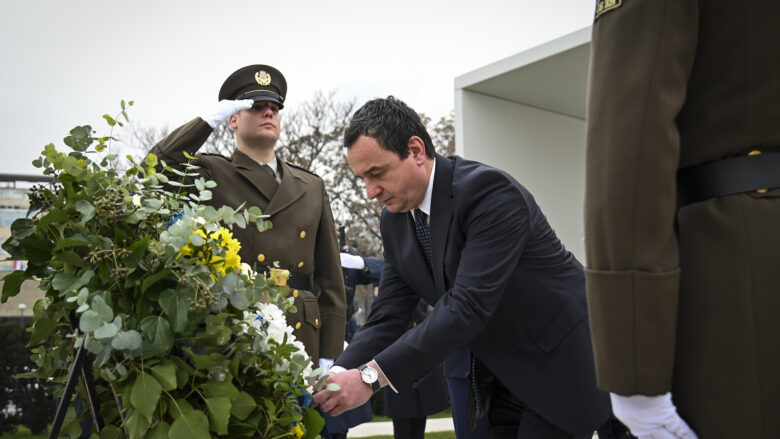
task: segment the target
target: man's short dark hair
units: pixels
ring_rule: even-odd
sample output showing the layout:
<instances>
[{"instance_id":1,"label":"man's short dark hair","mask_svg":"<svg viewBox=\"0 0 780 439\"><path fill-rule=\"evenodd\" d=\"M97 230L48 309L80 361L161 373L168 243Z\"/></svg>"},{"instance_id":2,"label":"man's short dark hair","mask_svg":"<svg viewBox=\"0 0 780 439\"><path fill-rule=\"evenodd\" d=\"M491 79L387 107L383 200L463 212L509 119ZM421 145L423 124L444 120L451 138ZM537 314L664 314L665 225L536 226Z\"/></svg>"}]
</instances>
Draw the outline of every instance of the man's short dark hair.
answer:
<instances>
[{"instance_id":1,"label":"man's short dark hair","mask_svg":"<svg viewBox=\"0 0 780 439\"><path fill-rule=\"evenodd\" d=\"M422 139L425 146L425 150L427 158L435 158L435 152L431 139L419 115L402 101L389 95L386 99L375 99L367 102L355 113L344 133L344 146L349 149L357 140L361 136L366 136L374 139L385 149L396 152L402 160L409 155L408 142L412 136L417 136Z\"/></svg>"}]
</instances>

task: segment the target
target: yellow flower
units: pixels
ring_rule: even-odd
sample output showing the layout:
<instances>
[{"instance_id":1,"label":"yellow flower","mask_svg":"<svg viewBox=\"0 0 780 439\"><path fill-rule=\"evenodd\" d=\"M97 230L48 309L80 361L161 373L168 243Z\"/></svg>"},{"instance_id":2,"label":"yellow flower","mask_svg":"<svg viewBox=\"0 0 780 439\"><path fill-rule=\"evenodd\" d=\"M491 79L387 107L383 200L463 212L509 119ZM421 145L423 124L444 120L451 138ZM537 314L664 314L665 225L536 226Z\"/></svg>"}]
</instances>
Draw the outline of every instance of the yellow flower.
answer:
<instances>
[{"instance_id":1,"label":"yellow flower","mask_svg":"<svg viewBox=\"0 0 780 439\"><path fill-rule=\"evenodd\" d=\"M300 439L304 436L304 432L301 427L301 423L297 423L294 427L289 430L294 436L296 439Z\"/></svg>"},{"instance_id":2,"label":"yellow flower","mask_svg":"<svg viewBox=\"0 0 780 439\"><path fill-rule=\"evenodd\" d=\"M270 268L269 271L270 277L274 282L278 286L285 286L289 277L290 273L288 270L279 269L275 268Z\"/></svg>"}]
</instances>

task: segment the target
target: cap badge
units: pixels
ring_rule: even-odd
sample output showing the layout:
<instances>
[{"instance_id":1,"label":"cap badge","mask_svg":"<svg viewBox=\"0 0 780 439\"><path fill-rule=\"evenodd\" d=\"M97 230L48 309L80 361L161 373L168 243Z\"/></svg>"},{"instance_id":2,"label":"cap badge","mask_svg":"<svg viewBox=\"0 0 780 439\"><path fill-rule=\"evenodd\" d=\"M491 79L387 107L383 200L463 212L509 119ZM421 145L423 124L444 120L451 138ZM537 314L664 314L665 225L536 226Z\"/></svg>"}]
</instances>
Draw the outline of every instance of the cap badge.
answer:
<instances>
[{"instance_id":1,"label":"cap badge","mask_svg":"<svg viewBox=\"0 0 780 439\"><path fill-rule=\"evenodd\" d=\"M271 82L271 76L265 71L262 70L255 73L255 78L256 82L260 85L265 86L269 85Z\"/></svg>"}]
</instances>

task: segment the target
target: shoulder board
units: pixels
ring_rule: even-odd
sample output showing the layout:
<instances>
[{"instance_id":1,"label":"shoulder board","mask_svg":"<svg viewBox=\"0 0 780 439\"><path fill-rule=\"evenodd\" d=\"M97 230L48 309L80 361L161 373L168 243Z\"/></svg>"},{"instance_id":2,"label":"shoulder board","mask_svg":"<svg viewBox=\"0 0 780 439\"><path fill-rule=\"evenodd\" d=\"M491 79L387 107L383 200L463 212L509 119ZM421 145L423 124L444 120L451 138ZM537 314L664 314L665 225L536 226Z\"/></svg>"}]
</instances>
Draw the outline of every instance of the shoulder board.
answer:
<instances>
[{"instance_id":1,"label":"shoulder board","mask_svg":"<svg viewBox=\"0 0 780 439\"><path fill-rule=\"evenodd\" d=\"M289 162L284 161L289 166L305 172L314 176L319 177L317 174L309 170Z\"/></svg>"},{"instance_id":2,"label":"shoulder board","mask_svg":"<svg viewBox=\"0 0 780 439\"><path fill-rule=\"evenodd\" d=\"M217 157L228 161L232 161L232 157L225 156L221 154L213 153L207 153L203 152L205 153L201 153L197 154L200 156L204 156Z\"/></svg>"}]
</instances>

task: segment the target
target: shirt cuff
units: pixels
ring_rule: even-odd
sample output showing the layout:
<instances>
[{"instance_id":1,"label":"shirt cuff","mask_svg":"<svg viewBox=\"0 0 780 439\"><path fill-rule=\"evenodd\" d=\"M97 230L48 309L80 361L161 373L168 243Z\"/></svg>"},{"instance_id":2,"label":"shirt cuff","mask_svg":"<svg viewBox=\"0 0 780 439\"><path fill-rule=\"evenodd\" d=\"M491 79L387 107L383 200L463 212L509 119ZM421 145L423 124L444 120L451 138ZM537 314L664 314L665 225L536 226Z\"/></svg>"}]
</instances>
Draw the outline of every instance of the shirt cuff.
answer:
<instances>
[{"instance_id":1,"label":"shirt cuff","mask_svg":"<svg viewBox=\"0 0 780 439\"><path fill-rule=\"evenodd\" d=\"M382 375L384 376L386 381L387 381L388 386L393 392L397 394L398 392L389 379L389 377L384 373L379 365L374 358L374 363L376 364L377 368Z\"/></svg>"}]
</instances>

